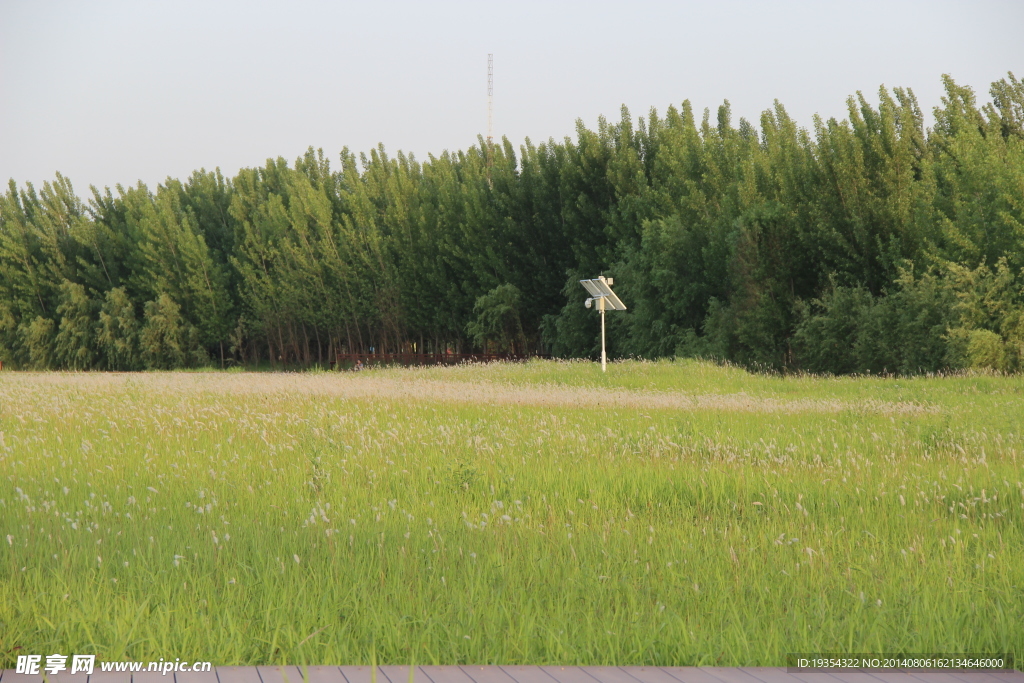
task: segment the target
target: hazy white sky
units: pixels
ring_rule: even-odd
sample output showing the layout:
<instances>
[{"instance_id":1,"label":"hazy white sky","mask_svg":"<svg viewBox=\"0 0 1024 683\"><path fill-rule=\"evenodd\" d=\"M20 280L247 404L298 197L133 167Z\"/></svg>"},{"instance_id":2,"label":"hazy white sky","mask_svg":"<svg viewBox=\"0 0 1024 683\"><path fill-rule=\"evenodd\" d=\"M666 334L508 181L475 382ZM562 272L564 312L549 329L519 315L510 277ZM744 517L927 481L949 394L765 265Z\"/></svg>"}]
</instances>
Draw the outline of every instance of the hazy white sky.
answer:
<instances>
[{"instance_id":1,"label":"hazy white sky","mask_svg":"<svg viewBox=\"0 0 1024 683\"><path fill-rule=\"evenodd\" d=\"M804 127L814 115L845 117L845 97L861 89L875 102L879 85L912 87L926 110L939 103L943 72L972 87L986 100L989 83L1011 71L1024 78L1024 0L921 1L829 0L628 2L490 1L464 2L289 2L102 0L0 0L0 180L43 182L60 170L84 196L89 185L131 184L140 179L153 186L168 176L185 177L194 169L220 167L226 175L280 155L292 160L310 146L323 148L334 162L344 145L359 153L383 142L390 153L403 149L419 157L472 145L486 130L486 58L491 51L495 64L495 134L518 144L572 135L577 117L593 127L600 113L617 120L623 103L637 116L689 98L698 111L730 99L735 115L753 120L777 98Z\"/></svg>"}]
</instances>

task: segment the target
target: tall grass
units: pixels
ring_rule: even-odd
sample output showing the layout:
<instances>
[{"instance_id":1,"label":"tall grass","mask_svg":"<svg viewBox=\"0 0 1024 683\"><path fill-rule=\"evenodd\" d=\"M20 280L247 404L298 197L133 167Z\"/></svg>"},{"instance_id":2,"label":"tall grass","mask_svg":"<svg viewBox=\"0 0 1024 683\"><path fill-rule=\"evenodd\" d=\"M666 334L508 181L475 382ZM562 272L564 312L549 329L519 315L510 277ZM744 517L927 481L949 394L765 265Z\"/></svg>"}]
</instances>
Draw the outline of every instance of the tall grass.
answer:
<instances>
[{"instance_id":1,"label":"tall grass","mask_svg":"<svg viewBox=\"0 0 1024 683\"><path fill-rule=\"evenodd\" d=\"M1022 449L1024 382L1014 377L974 376L914 379L767 377L701 363L620 363L603 376L591 364L546 363L308 375L182 374L106 375L0 373L0 665L11 666L17 654L96 653L101 660L184 658L226 664L303 663L523 663L780 665L791 652L1024 652L1024 479ZM694 399L688 408L670 407L661 398L684 394Z\"/></svg>"}]
</instances>

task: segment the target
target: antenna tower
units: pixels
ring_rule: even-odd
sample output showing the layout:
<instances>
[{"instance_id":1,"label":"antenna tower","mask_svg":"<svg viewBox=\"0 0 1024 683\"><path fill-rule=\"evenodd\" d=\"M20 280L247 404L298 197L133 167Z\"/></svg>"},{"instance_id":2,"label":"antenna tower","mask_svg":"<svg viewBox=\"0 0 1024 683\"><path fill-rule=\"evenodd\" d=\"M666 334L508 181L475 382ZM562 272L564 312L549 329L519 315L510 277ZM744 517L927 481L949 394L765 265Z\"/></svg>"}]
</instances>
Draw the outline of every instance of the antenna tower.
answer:
<instances>
[{"instance_id":1,"label":"antenna tower","mask_svg":"<svg viewBox=\"0 0 1024 683\"><path fill-rule=\"evenodd\" d=\"M491 177L491 171L493 160L493 54L488 53L488 80L487 84L488 104L488 121L486 159L486 177L489 187L493 187Z\"/></svg>"},{"instance_id":2,"label":"antenna tower","mask_svg":"<svg viewBox=\"0 0 1024 683\"><path fill-rule=\"evenodd\" d=\"M487 84L488 108L488 129L487 140L489 148L493 143L493 54L488 53Z\"/></svg>"}]
</instances>

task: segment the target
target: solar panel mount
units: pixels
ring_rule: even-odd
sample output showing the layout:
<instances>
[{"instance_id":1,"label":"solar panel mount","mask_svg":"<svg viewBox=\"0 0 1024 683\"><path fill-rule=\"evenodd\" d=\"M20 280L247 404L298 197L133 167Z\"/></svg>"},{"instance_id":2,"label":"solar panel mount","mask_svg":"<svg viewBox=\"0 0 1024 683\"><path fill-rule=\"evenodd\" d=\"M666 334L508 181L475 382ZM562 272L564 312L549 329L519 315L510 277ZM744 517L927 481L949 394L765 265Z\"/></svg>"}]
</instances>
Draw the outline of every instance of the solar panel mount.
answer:
<instances>
[{"instance_id":1,"label":"solar panel mount","mask_svg":"<svg viewBox=\"0 0 1024 683\"><path fill-rule=\"evenodd\" d=\"M597 278L580 280L580 284L592 295L586 300L585 305L589 309L595 301L601 317L601 353L602 371L606 372L607 364L606 355L605 310L627 310L626 306L612 290L611 287L614 283L613 279L600 276Z\"/></svg>"}]
</instances>

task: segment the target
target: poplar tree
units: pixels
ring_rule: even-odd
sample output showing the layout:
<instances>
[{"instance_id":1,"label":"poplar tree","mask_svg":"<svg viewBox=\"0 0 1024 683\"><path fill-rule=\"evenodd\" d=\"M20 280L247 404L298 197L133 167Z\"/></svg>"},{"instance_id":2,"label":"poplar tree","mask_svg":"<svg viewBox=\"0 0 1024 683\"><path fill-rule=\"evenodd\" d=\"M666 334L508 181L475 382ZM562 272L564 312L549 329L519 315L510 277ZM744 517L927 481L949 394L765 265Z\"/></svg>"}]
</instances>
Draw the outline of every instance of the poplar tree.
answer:
<instances>
[{"instance_id":1,"label":"poplar tree","mask_svg":"<svg viewBox=\"0 0 1024 683\"><path fill-rule=\"evenodd\" d=\"M134 306L123 286L108 291L99 312L96 333L96 345L104 369L118 371L140 370L141 362L139 351L139 327Z\"/></svg>"},{"instance_id":2,"label":"poplar tree","mask_svg":"<svg viewBox=\"0 0 1024 683\"><path fill-rule=\"evenodd\" d=\"M583 308L578 279L610 275L630 309L608 320L612 356L706 356L776 370L907 373L966 367L1020 369L1024 334L1024 201L1024 85L1012 73L991 85L986 103L971 89L944 76L945 94L929 130L912 90L899 88L851 96L843 119L815 119L802 128L777 101L755 123L734 119L728 102L699 114L688 101L635 119L624 107L615 122L601 117L593 130L578 122L573 137L514 146L506 139L418 159L380 146L360 156L343 149L336 170L321 150L309 149L291 164L279 157L229 178L200 169L183 181L97 190L83 203L63 175L37 188L12 182L0 199L0 361L18 368L169 369L207 363L327 364L338 352L515 349L575 357L597 355L598 319Z\"/></svg>"},{"instance_id":3,"label":"poplar tree","mask_svg":"<svg viewBox=\"0 0 1024 683\"><path fill-rule=\"evenodd\" d=\"M61 286L60 302L56 311L59 318L59 325L54 341L54 363L59 367L74 370L85 370L94 367L96 356L95 333L95 304L89 297L83 285L66 280Z\"/></svg>"}]
</instances>

